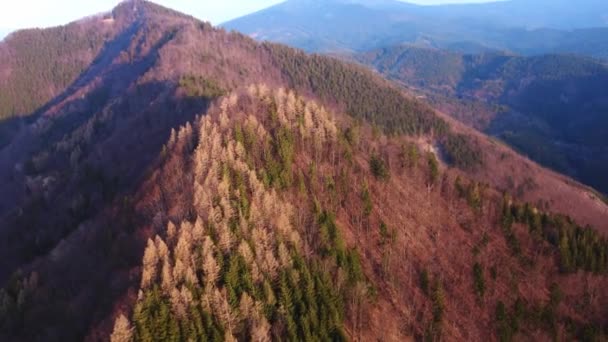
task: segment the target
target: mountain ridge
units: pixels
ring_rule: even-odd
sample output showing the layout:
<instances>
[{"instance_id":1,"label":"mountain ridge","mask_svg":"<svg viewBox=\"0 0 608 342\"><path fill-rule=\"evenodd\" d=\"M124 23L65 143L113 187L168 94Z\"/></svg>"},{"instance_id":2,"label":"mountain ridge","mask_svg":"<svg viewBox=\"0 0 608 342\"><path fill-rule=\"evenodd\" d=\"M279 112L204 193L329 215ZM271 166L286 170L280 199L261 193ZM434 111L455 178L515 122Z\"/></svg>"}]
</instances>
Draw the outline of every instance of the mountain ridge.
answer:
<instances>
[{"instance_id":1,"label":"mountain ridge","mask_svg":"<svg viewBox=\"0 0 608 342\"><path fill-rule=\"evenodd\" d=\"M315 7L299 6L292 2L285 2L223 24L226 28L238 30L262 40L269 40L284 43L310 51L327 52L344 49L354 51L368 50L372 48L407 43L448 48L455 44L474 44L484 46L488 49L510 50L523 54L533 54L542 52L578 52L606 58L606 50L600 37L606 33L606 22L601 19L603 11L608 13L605 3L588 1L577 7L579 22L572 22L572 9L568 7L547 7L542 4L531 14L520 6L522 2L505 1L482 4L419 6L396 1L382 6L369 5L365 2L348 2L334 1L322 3ZM317 20L315 25L310 24L314 18L324 18L328 14L332 14L331 21ZM560 26L558 22L551 24L557 17L571 26ZM590 16L596 17L595 21L583 19ZM366 23L365 27L360 27L359 22ZM507 13L519 13L510 17ZM599 47L589 48L600 43Z\"/></svg>"}]
</instances>

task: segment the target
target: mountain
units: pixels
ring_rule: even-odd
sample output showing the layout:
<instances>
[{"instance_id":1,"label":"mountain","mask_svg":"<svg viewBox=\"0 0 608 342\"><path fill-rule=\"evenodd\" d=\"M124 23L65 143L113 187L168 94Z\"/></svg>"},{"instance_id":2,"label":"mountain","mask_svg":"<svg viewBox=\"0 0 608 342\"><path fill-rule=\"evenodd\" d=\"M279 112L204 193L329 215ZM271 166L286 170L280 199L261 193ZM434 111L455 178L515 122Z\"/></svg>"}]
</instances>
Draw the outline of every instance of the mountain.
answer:
<instances>
[{"instance_id":1,"label":"mountain","mask_svg":"<svg viewBox=\"0 0 608 342\"><path fill-rule=\"evenodd\" d=\"M401 46L373 51L359 56L358 61L372 66L388 77L432 93L493 106L491 113L472 106L458 117L465 122L500 138L540 163L570 175L606 193L608 186L602 175L608 172L608 155L605 147L608 146L608 122L605 114L608 110L608 99L602 90L608 85L608 66L601 61L569 55L547 55L531 57L512 56L499 54L468 55L432 49L424 49L408 46ZM449 112L458 113L454 108L445 108Z\"/></svg>"},{"instance_id":2,"label":"mountain","mask_svg":"<svg viewBox=\"0 0 608 342\"><path fill-rule=\"evenodd\" d=\"M607 54L605 39L607 28L608 5L603 1L591 0L579 1L575 7L568 0L552 1L539 0L535 1L516 0L478 4L429 6L420 6L397 1L356 1L334 0L323 1L291 0L226 23L224 27L242 32L260 40L268 40L283 43L310 51L327 52L360 51L407 43L430 47L445 48L458 50L466 47L466 52L476 52L488 50L506 50L522 54L532 54L554 52L578 53L605 58Z\"/></svg>"},{"instance_id":3,"label":"mountain","mask_svg":"<svg viewBox=\"0 0 608 342\"><path fill-rule=\"evenodd\" d=\"M607 204L592 190L564 176L546 170L494 140L436 111L364 67L274 44L259 43L239 33L229 33L177 12L140 0L125 1L109 13L73 23L58 29L26 31L0 44L2 71L3 88L18 95L23 81L30 85L37 104L12 98L1 125L8 134L0 151L0 304L0 339L8 341L135 340L385 340L432 339L477 340L525 338L600 339L606 337L608 250ZM40 74L42 67L62 64L79 66L56 71L64 76Z\"/></svg>"}]
</instances>

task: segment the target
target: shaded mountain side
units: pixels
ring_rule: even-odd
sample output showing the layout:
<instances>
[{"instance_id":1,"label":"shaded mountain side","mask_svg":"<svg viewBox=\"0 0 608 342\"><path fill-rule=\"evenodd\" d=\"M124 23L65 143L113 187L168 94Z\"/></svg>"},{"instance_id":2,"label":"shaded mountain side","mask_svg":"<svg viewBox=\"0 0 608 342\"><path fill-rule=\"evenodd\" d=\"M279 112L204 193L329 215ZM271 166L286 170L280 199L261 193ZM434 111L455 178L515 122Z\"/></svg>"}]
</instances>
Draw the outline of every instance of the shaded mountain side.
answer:
<instances>
[{"instance_id":1,"label":"shaded mountain side","mask_svg":"<svg viewBox=\"0 0 608 342\"><path fill-rule=\"evenodd\" d=\"M557 53L575 53L604 58L608 56L605 38L607 30L605 19L601 13L608 13L608 9L603 1L583 0L574 7L569 1L505 1L480 4L465 4L430 6L421 6L395 1L376 2L372 1L311 1L291 0L225 23L224 27L242 32L260 40L267 40L286 44L310 51L323 52L359 52L381 47L408 43L424 47L442 48L471 53L500 50L526 54Z\"/></svg>"},{"instance_id":2,"label":"shaded mountain side","mask_svg":"<svg viewBox=\"0 0 608 342\"><path fill-rule=\"evenodd\" d=\"M123 29L119 23L109 23L100 18L92 18L59 27L48 29L41 29L23 30L15 32L0 44L0 59L2 63L0 70L0 119L5 119L16 116L26 116L56 96L72 83L93 61L103 48L106 41L113 39L115 35Z\"/></svg>"},{"instance_id":3,"label":"shaded mountain side","mask_svg":"<svg viewBox=\"0 0 608 342\"><path fill-rule=\"evenodd\" d=\"M157 338L229 340L293 338L297 340L312 338L397 341L412 338L484 340L496 338L577 338L602 336L606 297L600 289L606 280L608 241L558 215L550 214L532 205L515 203L484 183L473 182L456 170L445 167L421 142L401 136L392 138L374 133L369 125L358 125L350 118L333 114L317 104L282 89L274 89L261 85L239 90L222 99L201 120L186 124L168 142L159 167L141 187L134 206L142 219L139 236L147 240L140 277L132 277L133 288L114 309L117 324L107 319L98 329L117 334L131 332L136 341ZM582 231L591 236L579 240L594 258L573 262L571 251L559 243ZM593 294L593 300L584 309L576 304L585 293Z\"/></svg>"},{"instance_id":4,"label":"shaded mountain side","mask_svg":"<svg viewBox=\"0 0 608 342\"><path fill-rule=\"evenodd\" d=\"M538 292L524 294L531 317L548 307L556 321L530 320L520 331L549 337L554 327L567 327L567 336L579 336L587 330L599 335L604 297L595 293L603 271L603 240L593 230L580 228L568 218L548 213L559 209L579 222L605 230L606 206L579 184L523 161L501 145L492 150L488 137L468 131L365 68L273 44L260 44L240 34L225 31L145 1L123 2L107 19L123 17L127 25L102 50L78 81L23 122L8 145L0 150L0 185L4 190L0 204L1 278L4 288L0 293L0 340L106 340L119 310L138 326L138 334L166 339L192 334L216 337L245 336L256 327L275 335L305 336L307 326L322 337L382 336L381 317L412 317L410 328L399 332L401 320L391 320L389 333L399 337L443 333L461 337L467 329L480 336L493 336L489 310L483 327L466 320L462 329L440 322L461 322L458 311L435 314L431 303L419 295L422 290L437 304L444 290L459 299L465 288L451 290L429 266L429 291L412 286L423 270L411 267L411 276L397 268L395 283L411 291L392 299L393 290L378 278L390 233L401 227L416 247L412 261L429 260L427 245L436 241L438 251L454 246L439 269L449 273L475 266L460 247L471 242L472 233L497 225L492 208L503 208L500 190L512 191L514 220L489 236L504 253L504 235L512 245L516 235L523 256L531 256L539 241L525 236L531 230L548 250L539 260ZM204 299L204 288L184 290L177 249L168 220L180 227L196 223L195 214L206 219L203 238L217 247L208 248L220 268L210 308L224 304L223 316L197 305L195 311L185 311L184 301ZM268 261L280 260L284 281L259 292L244 284L248 265L233 252L219 264L219 231L209 227L209 217L227 224L230 248L253 242L236 221L238 211L247 212L244 223L251 219L251 207L271 205L258 218L266 223ZM180 284L163 288L154 275L142 284L141 259L156 233L171 253L162 257ZM482 187L489 203L480 216L472 214L461 198L439 194L456 188L456 174L473 196ZM219 186L211 176L209 189L229 197L203 195L204 201L192 203L193 175L202 170L235 179ZM211 162L231 159L227 146L233 139L249 146L238 154L238 170L251 170L245 177L227 167L208 169ZM316 303L317 315L295 321L296 313L314 307L310 299L299 300L296 289L307 287L325 296ZM545 291L553 280L572 291L562 306L550 305ZM572 304L579 290L590 292L590 310L582 312ZM400 312L410 307L405 298L413 298L425 308L419 316ZM246 291L243 309L253 321L245 321L233 310ZM254 135L242 122L250 115L261 123ZM295 99L296 113L279 105L283 95ZM299 223L288 215L288 207L305 209ZM246 180L258 179L259 191L254 201ZM505 255L506 269L528 269ZM215 156L195 159L204 163L194 170L194 151ZM285 121L294 129L306 125L324 130L287 130ZM254 87L248 95L243 86L262 82L268 87ZM191 256L201 256L198 246L186 245ZM217 130L199 137L203 123ZM463 234L455 245L449 238L453 231ZM494 168L497 160L519 169ZM299 282L290 263L298 274L312 276ZM359 293L364 302L353 301L352 293ZM263 324L258 303L265 303ZM294 92L275 92L280 87L292 88ZM212 135L223 139L202 144ZM534 222L534 228L525 229L524 221ZM193 275L204 284L204 272ZM470 215L455 224L454 216ZM169 307L167 292L177 306ZM318 161L318 168L310 168L310 160ZM380 232L384 243L373 242ZM434 230L446 231L439 240ZM515 301L514 294L499 298ZM534 205L518 206L522 199ZM569 247L556 248L565 239ZM425 153L434 150L439 160ZM311 196L318 196L317 211ZM457 206L447 210L447 200ZM489 273L484 262L482 276ZM196 117L211 113L211 119ZM488 187L470 182L488 182ZM361 315L370 311L370 321ZM286 294L296 291L291 301Z\"/></svg>"},{"instance_id":5,"label":"shaded mountain side","mask_svg":"<svg viewBox=\"0 0 608 342\"><path fill-rule=\"evenodd\" d=\"M549 167L572 176L592 186L605 193L608 188L602 176L607 169L608 156L604 147L608 144L606 128L608 99L602 90L608 85L608 69L605 64L593 59L564 55L548 55L533 57L512 56L499 54L468 55L431 49L421 49L409 46L401 46L374 51L358 56L359 61L373 67L388 77L428 93L438 106L454 113L457 118L500 138L531 158ZM480 107L485 101L488 105Z\"/></svg>"}]
</instances>

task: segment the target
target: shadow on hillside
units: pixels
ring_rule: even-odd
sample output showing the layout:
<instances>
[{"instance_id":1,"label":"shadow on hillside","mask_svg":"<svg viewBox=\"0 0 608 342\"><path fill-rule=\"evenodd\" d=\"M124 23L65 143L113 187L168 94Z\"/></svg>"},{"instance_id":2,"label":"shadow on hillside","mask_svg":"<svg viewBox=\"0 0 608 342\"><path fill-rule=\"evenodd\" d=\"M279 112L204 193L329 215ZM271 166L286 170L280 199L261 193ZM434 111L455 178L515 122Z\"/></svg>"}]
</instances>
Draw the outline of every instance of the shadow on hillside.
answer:
<instances>
[{"instance_id":1,"label":"shadow on hillside","mask_svg":"<svg viewBox=\"0 0 608 342\"><path fill-rule=\"evenodd\" d=\"M12 142L0 150L0 185L4 189L0 201L0 284L5 285L10 275L21 269L36 265L44 288L30 299L37 309L29 313L28 320L47 323L44 334L67 340L79 340L93 321L108 314L114 300L126 290L132 279L107 284L117 269L139 265L143 247L132 233L136 227L130 197L156 163L171 130L193 120L196 115L204 113L210 104L208 99L179 96L175 81L138 82L156 64L159 49L172 39L172 34L165 35L143 56L135 61L116 63L116 57L129 46L130 38L138 27L133 27L106 45L93 63L74 83L58 96L27 117L0 122L0 133L18 130L11 138ZM15 331L16 336L31 337L31 331ZM95 315L73 315L83 312L95 312ZM22 164L22 168L15 168L16 163ZM25 320L21 327L30 326Z\"/></svg>"},{"instance_id":2,"label":"shadow on hillside","mask_svg":"<svg viewBox=\"0 0 608 342\"><path fill-rule=\"evenodd\" d=\"M520 152L542 165L570 176L604 193L608 193L608 182L604 176L608 168L608 137L607 133L608 119L605 114L608 110L608 98L604 90L608 85L608 73L598 75L594 74L555 80L535 80L517 92L510 93L505 90L502 101L514 109L496 117L485 131L499 137Z\"/></svg>"},{"instance_id":3,"label":"shadow on hillside","mask_svg":"<svg viewBox=\"0 0 608 342\"><path fill-rule=\"evenodd\" d=\"M21 129L28 125L35 123L40 116L54 106L65 100L71 96L89 81L93 79L95 76L100 74L103 69L108 67L112 64L113 60L119 56L120 52L127 48L130 43L130 39L134 33L136 33L140 25L139 23L135 22L123 32L110 41L105 44L101 51L87 68L66 89L36 110L29 114L8 118L0 121L0 150L8 145Z\"/></svg>"},{"instance_id":4,"label":"shadow on hillside","mask_svg":"<svg viewBox=\"0 0 608 342\"><path fill-rule=\"evenodd\" d=\"M0 218L19 199L18 192L20 191L18 182L13 182L20 171L15 167L21 165L26 169L31 166L32 158L71 134L93 116L99 114L100 110L128 91L142 75L152 67L158 58L158 50L172 38L172 34L166 34L152 45L147 54L140 56L136 61L118 58L133 45L132 38L136 36L142 25L140 21L136 21L105 45L101 52L87 69L68 87L64 91L28 116L8 120L0 123L0 133L8 132L11 136L1 135L0 141L0 183L17 183L5 188L5 195L0 200Z\"/></svg>"},{"instance_id":5,"label":"shadow on hillside","mask_svg":"<svg viewBox=\"0 0 608 342\"><path fill-rule=\"evenodd\" d=\"M10 119L0 122L0 185L4 189L0 201L0 284L4 284L14 271L33 261L39 262L53 250L53 259L65 260L64 277L71 280L91 271L90 264L102 251L93 249L90 256L72 244L82 242L72 234L81 224L101 215L105 215L116 200L128 195L137 187L157 158L172 129L191 121L198 114L205 113L210 101L200 98L186 98L176 95L177 85L172 81L158 81L139 83L140 78L153 67L158 58L158 51L174 37L169 32L153 44L148 53L134 61L116 62L122 51L128 49L140 25L136 23L105 46L93 63L62 93L27 117ZM45 280L54 287L62 285L65 281L53 277ZM58 247L60 241L70 241L71 247ZM98 273L89 276L96 281L103 282ZM117 224L112 231L123 226Z\"/></svg>"}]
</instances>

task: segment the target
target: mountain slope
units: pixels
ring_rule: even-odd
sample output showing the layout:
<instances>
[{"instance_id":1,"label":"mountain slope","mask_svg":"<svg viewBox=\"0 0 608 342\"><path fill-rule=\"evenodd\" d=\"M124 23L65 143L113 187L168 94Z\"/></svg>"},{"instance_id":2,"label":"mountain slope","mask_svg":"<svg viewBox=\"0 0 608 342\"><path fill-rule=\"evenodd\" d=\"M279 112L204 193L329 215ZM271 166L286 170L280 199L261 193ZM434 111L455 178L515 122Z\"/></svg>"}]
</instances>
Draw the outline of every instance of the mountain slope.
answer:
<instances>
[{"instance_id":1,"label":"mountain slope","mask_svg":"<svg viewBox=\"0 0 608 342\"><path fill-rule=\"evenodd\" d=\"M579 268L608 266L605 254L608 242L599 236L589 253L598 257L591 265L588 259L570 265L568 248L557 254L557 243L575 232L563 217L542 214L535 208L502 202L501 195L490 188L460 177L452 170L434 169L435 157L430 153L414 158L419 148L410 139L375 136L365 125L354 140L348 131L354 128L352 120L329 112L315 103L295 96L292 92L259 85L228 95L200 121L185 125L166 145L167 158L143 189L141 207L147 217L167 218L148 223L158 235L146 242L139 296L127 299L136 303L132 319L136 341L151 336L175 336L180 339L205 337L211 339L279 339L285 336L298 340L308 338L401 340L414 337L486 340L496 336L524 336L545 339L561 330L565 322L571 322L565 336L582 336L587 325L597 326L606 296L595 297L593 305L573 314L572 302L584 289L565 286L583 282L583 273L569 273ZM505 315L516 317L517 326L503 326L495 312L506 303ZM597 287L606 280L604 275L591 276ZM547 321L530 318L545 309ZM509 282L527 279L514 291ZM175 312L171 316L155 315L156 310ZM403 144L416 153L401 154ZM114 333L126 330L115 324Z\"/></svg>"},{"instance_id":2,"label":"mountain slope","mask_svg":"<svg viewBox=\"0 0 608 342\"><path fill-rule=\"evenodd\" d=\"M581 228L569 218L551 212L561 212L605 232L606 205L581 184L543 169L401 92L398 88L362 67L272 44L260 44L239 34L216 29L194 19L142 0L124 2L100 21L125 22L73 84L25 119L0 151L0 223L1 245L0 340L107 340L111 333L163 340L205 336L215 339L252 336L308 336L356 339L444 336L459 339L490 338L507 327L494 317L501 300L510 318L522 304L529 314L521 326L506 333L545 337L557 332L579 337L588 332L601 336L607 298L598 289L605 283L605 238L592 229ZM489 247L470 254L477 241L488 240ZM589 292L589 302L582 310L576 300ZM561 304L557 304L555 282L564 293ZM513 203L502 196L503 190L512 193ZM476 304L477 298L486 298L487 307ZM465 279L461 270L471 271Z\"/></svg>"},{"instance_id":3,"label":"mountain slope","mask_svg":"<svg viewBox=\"0 0 608 342\"><path fill-rule=\"evenodd\" d=\"M550 2L510 1L480 4L433 6L419 6L396 1L301 1L291 0L247 16L225 23L224 27L242 32L260 40L268 40L283 43L310 51L329 52L360 51L406 43L474 52L493 50L505 50L523 54L533 54L555 52L580 53L598 57L606 57L605 35L607 30L604 16L608 9L603 1L585 0L573 7L569 1ZM573 11L581 11L574 21Z\"/></svg>"},{"instance_id":4,"label":"mountain slope","mask_svg":"<svg viewBox=\"0 0 608 342\"><path fill-rule=\"evenodd\" d=\"M499 137L540 163L575 177L603 192L608 191L608 186L602 176L607 170L608 156L604 148L607 144L606 119L608 100L602 90L608 85L608 66L595 60L575 56L557 55L548 55L533 57L523 57L498 54L467 55L431 49L422 49L409 46L392 47L360 55L357 60L373 67L390 78L433 93L493 105L498 109L488 116L476 108L465 110L466 117L460 116L464 121Z\"/></svg>"}]
</instances>

